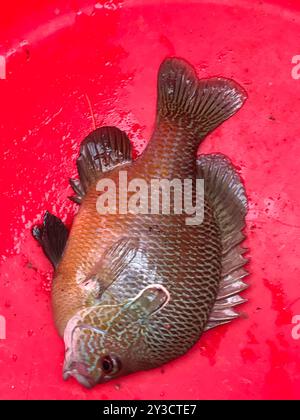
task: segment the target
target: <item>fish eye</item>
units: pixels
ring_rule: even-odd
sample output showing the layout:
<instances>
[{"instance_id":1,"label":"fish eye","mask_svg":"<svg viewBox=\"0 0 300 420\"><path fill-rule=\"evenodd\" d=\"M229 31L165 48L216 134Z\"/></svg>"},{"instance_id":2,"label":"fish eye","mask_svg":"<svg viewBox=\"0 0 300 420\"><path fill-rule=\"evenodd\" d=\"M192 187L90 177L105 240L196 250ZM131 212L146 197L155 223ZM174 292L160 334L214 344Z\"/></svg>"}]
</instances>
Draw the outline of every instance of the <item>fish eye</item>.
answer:
<instances>
[{"instance_id":1,"label":"fish eye","mask_svg":"<svg viewBox=\"0 0 300 420\"><path fill-rule=\"evenodd\" d=\"M120 369L120 363L118 359L109 355L106 355L106 356L102 358L101 365L102 363L102 369L105 374L113 374L117 373Z\"/></svg>"},{"instance_id":2,"label":"fish eye","mask_svg":"<svg viewBox=\"0 0 300 420\"><path fill-rule=\"evenodd\" d=\"M114 366L112 358L109 356L107 356L102 359L102 368L105 373L110 373L113 369Z\"/></svg>"}]
</instances>

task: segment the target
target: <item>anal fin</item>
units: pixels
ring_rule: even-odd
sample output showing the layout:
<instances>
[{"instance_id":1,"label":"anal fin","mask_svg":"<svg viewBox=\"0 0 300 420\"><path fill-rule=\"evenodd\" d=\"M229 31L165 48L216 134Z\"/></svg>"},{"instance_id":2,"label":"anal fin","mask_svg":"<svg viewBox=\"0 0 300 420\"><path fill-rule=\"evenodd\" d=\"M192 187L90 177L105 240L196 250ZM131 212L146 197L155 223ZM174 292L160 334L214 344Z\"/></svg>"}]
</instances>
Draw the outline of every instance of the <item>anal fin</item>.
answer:
<instances>
[{"instance_id":1,"label":"anal fin","mask_svg":"<svg viewBox=\"0 0 300 420\"><path fill-rule=\"evenodd\" d=\"M85 193L82 187L81 183L79 179L70 179L69 182L75 194L74 196L70 196L69 199L74 202L80 205L84 197Z\"/></svg>"},{"instance_id":2,"label":"anal fin","mask_svg":"<svg viewBox=\"0 0 300 420\"><path fill-rule=\"evenodd\" d=\"M132 149L130 141L125 133L116 127L108 127L110 126L98 128L89 134L82 142L80 148L80 153L76 163L79 175L79 179L71 179L70 183L76 195L68 198L79 204L81 203L91 183L100 178L102 174L113 169L118 166L130 163L132 160Z\"/></svg>"}]
</instances>

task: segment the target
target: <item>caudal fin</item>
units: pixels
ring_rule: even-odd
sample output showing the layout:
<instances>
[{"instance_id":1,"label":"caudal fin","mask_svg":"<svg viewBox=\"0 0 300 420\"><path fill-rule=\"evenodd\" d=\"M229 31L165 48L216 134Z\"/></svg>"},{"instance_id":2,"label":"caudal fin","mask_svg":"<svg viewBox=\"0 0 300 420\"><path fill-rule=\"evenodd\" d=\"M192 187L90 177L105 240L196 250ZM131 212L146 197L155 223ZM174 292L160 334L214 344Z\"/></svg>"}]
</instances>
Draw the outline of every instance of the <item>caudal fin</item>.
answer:
<instances>
[{"instance_id":1,"label":"caudal fin","mask_svg":"<svg viewBox=\"0 0 300 420\"><path fill-rule=\"evenodd\" d=\"M158 112L159 118L168 119L176 124L180 127L193 130L199 139L204 137L240 109L247 97L245 90L232 80L223 78L198 79L194 68L185 61L177 58L172 58L164 60L160 67L158 79Z\"/></svg>"}]
</instances>

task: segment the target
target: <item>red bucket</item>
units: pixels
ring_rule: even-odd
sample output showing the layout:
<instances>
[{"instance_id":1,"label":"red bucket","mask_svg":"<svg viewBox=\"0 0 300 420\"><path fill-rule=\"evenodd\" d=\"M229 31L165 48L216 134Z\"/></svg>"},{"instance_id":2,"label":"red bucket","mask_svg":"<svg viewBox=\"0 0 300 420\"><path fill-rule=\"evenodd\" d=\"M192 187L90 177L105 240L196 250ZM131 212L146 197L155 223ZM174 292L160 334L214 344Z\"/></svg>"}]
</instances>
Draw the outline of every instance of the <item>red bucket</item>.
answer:
<instances>
[{"instance_id":1,"label":"red bucket","mask_svg":"<svg viewBox=\"0 0 300 420\"><path fill-rule=\"evenodd\" d=\"M0 187L1 191L0 268L0 398L23 399L167 399L300 398L300 274L299 270L300 208L299 182L300 148L299 108L300 104L300 5L298 1L216 0L162 1L114 0L60 2L55 0L38 2L32 0L1 5L0 28ZM151 134L155 118L156 78L159 65L166 56L181 56L194 65L200 77L220 76L232 78L246 88L249 98L242 110L208 137L202 145L202 152L218 151L228 155L239 169L249 196L250 208L247 218L247 245L249 249L249 289L242 295L250 300L241 307L242 317L228 325L207 332L186 355L158 369L138 373L86 390L73 379L64 382L62 378L64 347L54 328L50 305L51 267L31 235L31 227L40 220L47 209L70 224L77 207L66 198L71 194L68 179L76 174L75 162L80 142L93 128L93 117L97 125L115 125L127 132L138 154L142 152Z\"/></svg>"}]
</instances>

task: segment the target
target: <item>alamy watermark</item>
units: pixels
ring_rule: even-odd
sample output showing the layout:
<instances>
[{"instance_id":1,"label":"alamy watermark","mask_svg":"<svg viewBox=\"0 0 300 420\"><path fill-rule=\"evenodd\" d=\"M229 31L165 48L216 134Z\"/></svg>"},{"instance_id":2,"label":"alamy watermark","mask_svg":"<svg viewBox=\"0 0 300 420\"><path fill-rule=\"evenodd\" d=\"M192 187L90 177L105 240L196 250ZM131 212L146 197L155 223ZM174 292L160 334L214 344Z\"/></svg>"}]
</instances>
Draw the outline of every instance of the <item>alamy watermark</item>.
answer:
<instances>
[{"instance_id":1,"label":"alamy watermark","mask_svg":"<svg viewBox=\"0 0 300 420\"><path fill-rule=\"evenodd\" d=\"M296 80L300 79L300 55L296 55L292 57L292 64L294 64L293 69L292 67L291 74L292 78Z\"/></svg>"},{"instance_id":2,"label":"alamy watermark","mask_svg":"<svg viewBox=\"0 0 300 420\"><path fill-rule=\"evenodd\" d=\"M0 79L6 79L6 58L4 56L0 55Z\"/></svg>"},{"instance_id":3,"label":"alamy watermark","mask_svg":"<svg viewBox=\"0 0 300 420\"><path fill-rule=\"evenodd\" d=\"M2 340L6 339L6 320L4 316L0 315L0 340Z\"/></svg>"},{"instance_id":4,"label":"alamy watermark","mask_svg":"<svg viewBox=\"0 0 300 420\"><path fill-rule=\"evenodd\" d=\"M97 210L100 215L111 214L130 214L175 215L186 214L185 223L190 226L199 225L203 222L204 216L204 179L152 179L148 182L141 178L134 178L128 182L127 171L120 171L117 185L112 179L108 178L101 179L97 184L96 190L101 193L97 200L96 206Z\"/></svg>"},{"instance_id":5,"label":"alamy watermark","mask_svg":"<svg viewBox=\"0 0 300 420\"><path fill-rule=\"evenodd\" d=\"M291 335L294 340L299 340L300 338L300 315L294 315L292 319L292 324L296 324L295 325L292 329Z\"/></svg>"}]
</instances>

